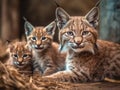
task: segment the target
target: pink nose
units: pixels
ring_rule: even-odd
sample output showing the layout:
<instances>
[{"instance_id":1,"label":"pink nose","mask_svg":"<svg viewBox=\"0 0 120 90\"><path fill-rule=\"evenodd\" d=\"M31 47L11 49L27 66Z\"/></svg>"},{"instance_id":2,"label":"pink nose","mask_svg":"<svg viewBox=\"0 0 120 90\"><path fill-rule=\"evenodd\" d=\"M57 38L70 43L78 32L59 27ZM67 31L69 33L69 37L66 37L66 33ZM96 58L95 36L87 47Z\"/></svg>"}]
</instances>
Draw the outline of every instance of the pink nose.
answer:
<instances>
[{"instance_id":1,"label":"pink nose","mask_svg":"<svg viewBox=\"0 0 120 90\"><path fill-rule=\"evenodd\" d=\"M37 45L37 47L40 47L40 45Z\"/></svg>"},{"instance_id":2,"label":"pink nose","mask_svg":"<svg viewBox=\"0 0 120 90\"><path fill-rule=\"evenodd\" d=\"M82 43L78 41L76 43L77 47L78 46Z\"/></svg>"},{"instance_id":3,"label":"pink nose","mask_svg":"<svg viewBox=\"0 0 120 90\"><path fill-rule=\"evenodd\" d=\"M82 41L82 37L75 37L75 39L74 39L77 46L79 46L80 45Z\"/></svg>"}]
</instances>

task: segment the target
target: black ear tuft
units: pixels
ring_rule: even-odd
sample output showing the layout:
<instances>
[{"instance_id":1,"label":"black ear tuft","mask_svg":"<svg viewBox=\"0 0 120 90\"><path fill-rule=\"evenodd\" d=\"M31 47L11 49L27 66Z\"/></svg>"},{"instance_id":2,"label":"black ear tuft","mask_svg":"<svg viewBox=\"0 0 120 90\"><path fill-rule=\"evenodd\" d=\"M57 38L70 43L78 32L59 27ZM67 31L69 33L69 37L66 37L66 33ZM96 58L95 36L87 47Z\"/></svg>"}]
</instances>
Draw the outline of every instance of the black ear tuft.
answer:
<instances>
[{"instance_id":1,"label":"black ear tuft","mask_svg":"<svg viewBox=\"0 0 120 90\"><path fill-rule=\"evenodd\" d=\"M99 14L98 8L96 7L93 8L89 11L85 17L92 27L93 26L95 28L98 26Z\"/></svg>"},{"instance_id":2,"label":"black ear tuft","mask_svg":"<svg viewBox=\"0 0 120 90\"><path fill-rule=\"evenodd\" d=\"M56 27L56 22L54 21L52 22L48 25L45 27L45 29L49 35L54 35Z\"/></svg>"},{"instance_id":3,"label":"black ear tuft","mask_svg":"<svg viewBox=\"0 0 120 90\"><path fill-rule=\"evenodd\" d=\"M57 25L59 29L62 29L67 22L69 21L70 17L66 11L59 7L56 9L56 15Z\"/></svg>"}]
</instances>

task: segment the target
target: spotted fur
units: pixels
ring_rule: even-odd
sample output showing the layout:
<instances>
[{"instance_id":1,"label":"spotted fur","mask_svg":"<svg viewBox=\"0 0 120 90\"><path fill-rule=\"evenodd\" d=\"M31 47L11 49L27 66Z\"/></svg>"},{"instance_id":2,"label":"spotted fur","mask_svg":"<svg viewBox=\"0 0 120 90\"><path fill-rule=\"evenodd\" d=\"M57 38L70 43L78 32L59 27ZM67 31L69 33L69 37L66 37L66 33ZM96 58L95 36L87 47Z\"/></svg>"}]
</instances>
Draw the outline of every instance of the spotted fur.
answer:
<instances>
[{"instance_id":1,"label":"spotted fur","mask_svg":"<svg viewBox=\"0 0 120 90\"><path fill-rule=\"evenodd\" d=\"M120 45L115 43L102 40L99 40L97 30L95 29L98 23L98 8L94 7L86 16L72 17L71 17L61 8L57 8L56 11L56 17L57 25L59 29L59 39L61 46L61 50L63 50L63 47L67 47L67 51L68 51L66 59L66 69L63 71L58 72L49 76L43 77L45 79L49 79L47 78L57 81L63 81L79 83L78 82L102 81L106 77L113 79L120 79Z\"/></svg>"},{"instance_id":2,"label":"spotted fur","mask_svg":"<svg viewBox=\"0 0 120 90\"><path fill-rule=\"evenodd\" d=\"M56 24L53 20L53 22L48 25L49 26L43 27L35 27L33 26L28 22L25 23L25 28L26 32L27 42L29 46L33 51L33 58L34 62L33 66L35 70L34 71L38 70L39 71L41 75L49 75L56 72L61 70L64 69L65 54L60 54L58 50L58 44L54 42L53 43L53 38L56 26Z\"/></svg>"},{"instance_id":3,"label":"spotted fur","mask_svg":"<svg viewBox=\"0 0 120 90\"><path fill-rule=\"evenodd\" d=\"M10 65L16 68L16 70L17 68L19 72L24 73L32 73L32 52L27 45L26 42L22 41L24 42L20 42L16 41L17 42L11 43L9 44L8 47L7 51L9 52L9 60L5 63L8 65Z\"/></svg>"}]
</instances>

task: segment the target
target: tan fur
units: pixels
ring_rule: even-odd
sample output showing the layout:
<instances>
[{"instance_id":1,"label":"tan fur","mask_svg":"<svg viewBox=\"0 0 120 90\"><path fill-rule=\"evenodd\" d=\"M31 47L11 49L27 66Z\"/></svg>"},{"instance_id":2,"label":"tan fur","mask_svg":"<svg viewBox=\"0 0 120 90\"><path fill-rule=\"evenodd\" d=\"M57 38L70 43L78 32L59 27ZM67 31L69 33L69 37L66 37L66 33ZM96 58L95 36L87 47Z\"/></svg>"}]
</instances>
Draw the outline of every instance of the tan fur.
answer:
<instances>
[{"instance_id":1,"label":"tan fur","mask_svg":"<svg viewBox=\"0 0 120 90\"><path fill-rule=\"evenodd\" d=\"M56 25L54 21L53 23L52 23L49 25L45 27L33 27L33 29L27 37L27 42L29 46L33 51L33 58L34 62L33 66L36 72L37 69L39 71L41 75L49 75L56 72L64 69L64 66L65 56L66 58L65 54L60 54L58 50L58 46L59 48L58 44L53 42L54 29L56 28L53 28L57 26ZM27 30L26 31L27 33ZM35 38L37 39L34 39Z\"/></svg>"},{"instance_id":2,"label":"tan fur","mask_svg":"<svg viewBox=\"0 0 120 90\"><path fill-rule=\"evenodd\" d=\"M115 43L102 40L99 40L97 36L98 36L95 27L93 27L95 22L94 21L98 18L95 18L96 11L89 12L92 14L86 14L91 16L80 17L69 17L68 14L66 14L64 10L60 8L57 8L56 14L58 14L57 17L57 24L59 29L59 37L60 43L62 47L67 46L67 51L68 51L66 59L66 69L67 70L58 72L49 76L43 77L43 79L51 79L56 81L60 81L75 82L75 83L79 82L102 81L106 77L113 79L120 79L120 45ZM94 10L98 10L95 8L91 9ZM62 25L60 24L63 23Z\"/></svg>"},{"instance_id":3,"label":"tan fur","mask_svg":"<svg viewBox=\"0 0 120 90\"><path fill-rule=\"evenodd\" d=\"M58 44L56 43L52 43L52 44L48 49L43 51L39 53L37 51L37 53L33 51L34 58L35 62L34 60L34 65L37 64L39 65L39 68L38 68L42 76L43 75L49 75L55 73L55 72L63 70L64 68L65 54L60 54L58 51Z\"/></svg>"},{"instance_id":4,"label":"tan fur","mask_svg":"<svg viewBox=\"0 0 120 90\"><path fill-rule=\"evenodd\" d=\"M26 44L26 42L22 41L24 42L15 41L11 43L8 45L7 53L8 51L9 53L9 58L6 63L8 65L12 66L17 69L20 73L32 73L32 52Z\"/></svg>"}]
</instances>

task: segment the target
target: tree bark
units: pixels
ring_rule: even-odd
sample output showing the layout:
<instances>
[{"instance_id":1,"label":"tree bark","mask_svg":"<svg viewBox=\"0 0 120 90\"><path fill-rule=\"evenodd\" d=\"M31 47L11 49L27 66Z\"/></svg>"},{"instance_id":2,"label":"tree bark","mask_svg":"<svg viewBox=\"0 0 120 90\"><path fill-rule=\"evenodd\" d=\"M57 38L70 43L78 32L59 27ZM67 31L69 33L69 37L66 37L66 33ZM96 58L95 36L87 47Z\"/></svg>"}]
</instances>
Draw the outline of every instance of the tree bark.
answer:
<instances>
[{"instance_id":1,"label":"tree bark","mask_svg":"<svg viewBox=\"0 0 120 90\"><path fill-rule=\"evenodd\" d=\"M19 37L19 0L2 0L2 13L1 18L2 16L1 23L1 37L3 41L10 40L14 39Z\"/></svg>"},{"instance_id":2,"label":"tree bark","mask_svg":"<svg viewBox=\"0 0 120 90\"><path fill-rule=\"evenodd\" d=\"M102 2L100 6L100 19L101 17L100 22L100 33L99 31L100 35L100 38L103 39L115 42L120 43L120 0L102 0Z\"/></svg>"}]
</instances>

